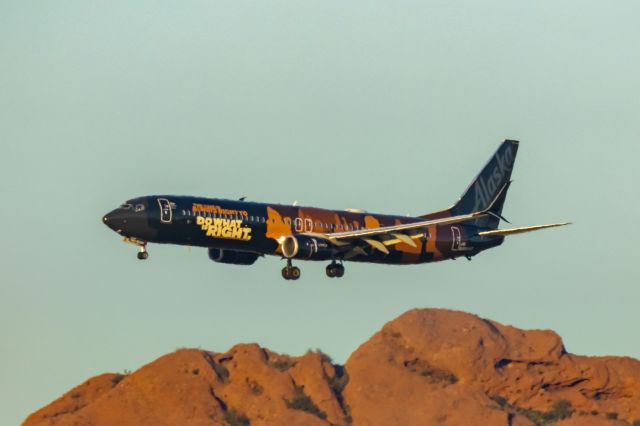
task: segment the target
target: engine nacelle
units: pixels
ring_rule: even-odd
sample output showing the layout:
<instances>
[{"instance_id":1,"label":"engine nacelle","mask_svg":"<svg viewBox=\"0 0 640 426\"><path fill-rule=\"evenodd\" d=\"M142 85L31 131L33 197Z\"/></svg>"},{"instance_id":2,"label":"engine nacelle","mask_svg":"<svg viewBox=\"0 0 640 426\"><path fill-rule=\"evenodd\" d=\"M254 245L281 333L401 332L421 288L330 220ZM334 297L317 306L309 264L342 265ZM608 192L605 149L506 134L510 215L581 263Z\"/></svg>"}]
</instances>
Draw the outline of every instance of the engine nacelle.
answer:
<instances>
[{"instance_id":1,"label":"engine nacelle","mask_svg":"<svg viewBox=\"0 0 640 426\"><path fill-rule=\"evenodd\" d=\"M214 248L208 248L208 254L210 259L218 263L230 264L243 265L252 265L256 261L260 254L250 252L246 252L230 250L226 250Z\"/></svg>"},{"instance_id":2,"label":"engine nacelle","mask_svg":"<svg viewBox=\"0 0 640 426\"><path fill-rule=\"evenodd\" d=\"M299 235L288 235L282 243L282 253L285 258L310 259L317 260L324 260L331 259L335 254L335 250L331 243L322 238Z\"/></svg>"}]
</instances>

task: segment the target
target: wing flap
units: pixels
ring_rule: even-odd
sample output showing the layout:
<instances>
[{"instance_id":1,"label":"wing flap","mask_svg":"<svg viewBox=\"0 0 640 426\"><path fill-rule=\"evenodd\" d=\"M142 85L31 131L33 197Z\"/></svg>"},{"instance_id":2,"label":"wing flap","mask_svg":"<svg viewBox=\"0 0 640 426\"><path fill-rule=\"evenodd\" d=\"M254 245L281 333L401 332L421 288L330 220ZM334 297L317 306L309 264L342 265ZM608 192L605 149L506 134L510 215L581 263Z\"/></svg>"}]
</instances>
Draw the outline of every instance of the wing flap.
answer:
<instances>
[{"instance_id":1,"label":"wing flap","mask_svg":"<svg viewBox=\"0 0 640 426\"><path fill-rule=\"evenodd\" d=\"M363 238L361 239L372 247L378 250L383 253L388 255L389 251L383 243L375 239L367 238Z\"/></svg>"},{"instance_id":2,"label":"wing flap","mask_svg":"<svg viewBox=\"0 0 640 426\"><path fill-rule=\"evenodd\" d=\"M414 240L409 236L405 234L399 233L392 233L391 235L400 242L404 243L415 248L417 247L417 246Z\"/></svg>"}]
</instances>

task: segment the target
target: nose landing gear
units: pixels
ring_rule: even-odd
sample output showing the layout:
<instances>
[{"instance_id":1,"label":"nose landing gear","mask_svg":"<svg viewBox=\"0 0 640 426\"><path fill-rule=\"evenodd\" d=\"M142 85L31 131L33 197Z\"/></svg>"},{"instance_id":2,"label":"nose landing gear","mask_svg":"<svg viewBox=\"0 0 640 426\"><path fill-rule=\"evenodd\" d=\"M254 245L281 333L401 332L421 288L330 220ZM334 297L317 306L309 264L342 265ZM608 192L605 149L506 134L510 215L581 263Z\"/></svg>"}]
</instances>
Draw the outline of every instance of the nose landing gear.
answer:
<instances>
[{"instance_id":1,"label":"nose landing gear","mask_svg":"<svg viewBox=\"0 0 640 426\"><path fill-rule=\"evenodd\" d=\"M149 255L149 254L146 249L147 242L138 240L134 238L126 237L125 236L124 241L124 242L128 243L133 244L139 247L139 251L137 254L137 258L140 260L144 260L148 259Z\"/></svg>"},{"instance_id":2,"label":"nose landing gear","mask_svg":"<svg viewBox=\"0 0 640 426\"><path fill-rule=\"evenodd\" d=\"M287 264L282 270L282 277L286 280L296 280L300 278L301 274L301 272L299 268L292 265L291 259L287 259Z\"/></svg>"},{"instance_id":3,"label":"nose landing gear","mask_svg":"<svg viewBox=\"0 0 640 426\"><path fill-rule=\"evenodd\" d=\"M146 247L142 246L141 245L140 250L137 254L137 258L140 260L145 260L148 258L149 254L146 250Z\"/></svg>"},{"instance_id":4,"label":"nose landing gear","mask_svg":"<svg viewBox=\"0 0 640 426\"><path fill-rule=\"evenodd\" d=\"M326 275L331 278L335 278L333 277L339 278L343 276L344 274L345 269L343 265L334 261L326 267Z\"/></svg>"}]
</instances>

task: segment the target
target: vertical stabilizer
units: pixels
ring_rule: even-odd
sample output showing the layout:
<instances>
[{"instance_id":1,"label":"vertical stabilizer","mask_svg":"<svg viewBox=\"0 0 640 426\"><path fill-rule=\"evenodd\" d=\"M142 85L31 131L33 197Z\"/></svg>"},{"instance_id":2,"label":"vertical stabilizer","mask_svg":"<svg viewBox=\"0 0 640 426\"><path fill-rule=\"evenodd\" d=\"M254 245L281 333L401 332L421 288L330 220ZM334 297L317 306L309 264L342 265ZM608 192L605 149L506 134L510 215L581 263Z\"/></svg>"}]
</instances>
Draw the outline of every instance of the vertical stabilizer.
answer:
<instances>
[{"instance_id":1,"label":"vertical stabilizer","mask_svg":"<svg viewBox=\"0 0 640 426\"><path fill-rule=\"evenodd\" d=\"M514 140L505 140L479 174L464 193L456 204L450 210L452 215L461 215L483 210L487 208L500 192L503 187L505 188L491 210L492 215L477 220L476 225L484 227L497 228L505 199L518 148L519 142Z\"/></svg>"}]
</instances>

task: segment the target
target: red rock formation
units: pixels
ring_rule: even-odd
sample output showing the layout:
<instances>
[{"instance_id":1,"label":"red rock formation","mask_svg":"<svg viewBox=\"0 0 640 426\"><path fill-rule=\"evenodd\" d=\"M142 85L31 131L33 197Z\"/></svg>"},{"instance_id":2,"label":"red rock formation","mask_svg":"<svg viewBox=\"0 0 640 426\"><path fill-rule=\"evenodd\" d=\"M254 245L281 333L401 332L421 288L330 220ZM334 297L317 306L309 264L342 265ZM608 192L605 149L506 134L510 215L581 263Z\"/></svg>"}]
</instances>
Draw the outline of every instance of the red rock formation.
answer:
<instances>
[{"instance_id":1,"label":"red rock formation","mask_svg":"<svg viewBox=\"0 0 640 426\"><path fill-rule=\"evenodd\" d=\"M127 376L107 374L92 378L28 417L24 426L55 425L101 426L106 425L350 425L513 425L555 424L563 426L629 425L640 418L640 360L616 357L582 357L566 353L561 339L552 331L524 331L461 312L434 309L411 310L386 325L351 355L344 368L333 365L325 355L311 352L299 357L276 354L253 344L235 346L225 354L196 350L180 350L164 356Z\"/></svg>"},{"instance_id":2,"label":"red rock formation","mask_svg":"<svg viewBox=\"0 0 640 426\"><path fill-rule=\"evenodd\" d=\"M629 358L604 357L594 358L575 356L567 353L559 336L551 331L524 331L461 312L431 309L411 310L391 322L353 353L345 365L350 379L344 395L356 424L366 425L383 424L448 424L452 425L479 424L528 424L546 419L542 414L553 411L554 405L563 400L571 404L567 411L573 411L572 418L561 424L616 424L604 417L608 414L630 422L640 418L640 362ZM555 417L563 417L560 411Z\"/></svg>"}]
</instances>

